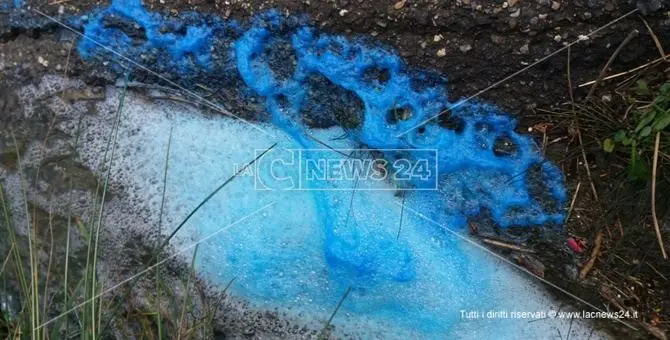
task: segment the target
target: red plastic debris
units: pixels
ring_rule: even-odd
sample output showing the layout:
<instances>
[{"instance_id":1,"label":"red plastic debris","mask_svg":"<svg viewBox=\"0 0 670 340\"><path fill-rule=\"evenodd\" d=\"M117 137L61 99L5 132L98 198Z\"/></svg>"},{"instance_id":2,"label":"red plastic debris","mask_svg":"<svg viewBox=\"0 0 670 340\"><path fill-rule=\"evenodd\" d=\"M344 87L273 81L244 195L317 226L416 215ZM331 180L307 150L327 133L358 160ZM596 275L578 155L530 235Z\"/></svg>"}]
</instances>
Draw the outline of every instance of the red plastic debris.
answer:
<instances>
[{"instance_id":1,"label":"red plastic debris","mask_svg":"<svg viewBox=\"0 0 670 340\"><path fill-rule=\"evenodd\" d=\"M580 253L584 250L583 249L579 242L572 237L568 237L567 240L567 245L574 251L578 253Z\"/></svg>"}]
</instances>

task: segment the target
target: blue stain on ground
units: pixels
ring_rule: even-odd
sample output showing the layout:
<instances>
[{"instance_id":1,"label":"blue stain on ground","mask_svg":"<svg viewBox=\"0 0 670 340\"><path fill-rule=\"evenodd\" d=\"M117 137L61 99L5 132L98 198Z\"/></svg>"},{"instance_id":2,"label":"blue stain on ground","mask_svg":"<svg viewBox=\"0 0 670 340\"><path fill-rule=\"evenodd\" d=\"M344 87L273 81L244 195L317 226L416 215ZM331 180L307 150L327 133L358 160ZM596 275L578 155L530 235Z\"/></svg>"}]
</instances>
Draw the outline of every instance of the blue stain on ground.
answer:
<instances>
[{"instance_id":1,"label":"blue stain on ground","mask_svg":"<svg viewBox=\"0 0 670 340\"><path fill-rule=\"evenodd\" d=\"M0 10L8 10L14 8L20 8L23 4L23 0L4 0L0 1Z\"/></svg>"},{"instance_id":2,"label":"blue stain on ground","mask_svg":"<svg viewBox=\"0 0 670 340\"><path fill-rule=\"evenodd\" d=\"M556 166L543 159L532 139L516 132L516 120L492 105L479 102L450 102L441 77L431 77L429 72L410 71L396 53L349 38L320 33L299 17L286 18L272 11L260 15L245 27L234 21L225 21L218 17L191 13L178 18L169 18L145 10L139 0L114 0L111 6L74 20L89 37L134 60L150 62L153 68L186 77L205 74L224 83L235 77L241 78L247 91L264 100L270 120L305 150L321 147L306 135L315 131L306 126L305 115L317 121L336 122L343 127L350 144L380 150L389 161L397 157L410 159L415 164L420 160L428 160L429 175L400 183L406 187L437 190L407 192L407 202L426 216L456 230L464 229L468 219L486 212L499 227L562 224L566 193L562 174ZM355 287L383 286L389 282L410 282L417 279L417 260L406 245L390 236L371 233L364 220L355 219L355 223L342 223L341 218L347 207L336 202L339 196L322 190L312 192L325 237L323 253L330 274ZM93 42L82 38L78 52L86 59L112 55ZM332 89L337 94L335 107L325 98L312 95L320 88ZM389 304L390 315L397 306L395 318L402 319L408 307ZM467 257L456 250L449 252L453 262L467 261ZM305 152L306 158L317 159L323 156L320 152ZM260 296L279 298L276 291L269 290ZM496 147L504 142L510 149L500 153ZM466 294L470 289L455 289L453 294ZM530 169L536 169L541 175L532 179ZM265 269L259 266L257 274L259 279ZM310 184L318 188L327 184L315 182ZM486 289L486 282L479 282L479 289ZM432 119L447 108L449 113ZM408 151L383 151L401 148ZM390 168L395 173L402 169Z\"/></svg>"}]
</instances>

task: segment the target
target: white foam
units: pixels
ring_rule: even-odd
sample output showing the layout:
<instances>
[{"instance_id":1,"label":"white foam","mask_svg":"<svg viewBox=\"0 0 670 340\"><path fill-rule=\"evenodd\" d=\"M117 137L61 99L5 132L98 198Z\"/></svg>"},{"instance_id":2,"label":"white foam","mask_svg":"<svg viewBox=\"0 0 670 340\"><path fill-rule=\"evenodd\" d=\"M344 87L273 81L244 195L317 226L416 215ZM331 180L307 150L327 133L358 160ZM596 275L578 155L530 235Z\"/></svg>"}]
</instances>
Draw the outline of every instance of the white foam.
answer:
<instances>
[{"instance_id":1,"label":"white foam","mask_svg":"<svg viewBox=\"0 0 670 340\"><path fill-rule=\"evenodd\" d=\"M334 321L339 332L368 337L397 338L554 338L558 328L563 335L570 329L577 338L591 333L591 325L583 320L549 319L532 322L528 319L462 319L461 311L517 310L530 312L557 310L560 304L546 293L543 287L523 274L406 210L400 240L395 242L401 201L390 191L360 191L355 193L350 224L344 225L351 191L330 192L322 196L329 205L337 236L359 238L360 244L356 251L370 252L379 244L392 244L391 249L379 249L386 257L405 251L412 255L415 277L406 283L387 279L396 268L379 259L380 266L370 284L356 287L348 297ZM312 324L326 320L349 284L363 282L355 278L341 277L342 271L333 272L324 256L326 233L323 227L322 214L311 191L254 191L254 176L237 178L214 197L178 233L174 243L180 248L220 230L255 210L272 203L270 207L201 244L198 267L202 275L223 286L234 277L233 293L251 301L255 307L286 311L301 323ZM111 231L120 226L137 224L137 228L155 228L161 199L164 162L169 135L173 128L164 229L166 235L215 188L263 150L278 141L277 149L300 148L297 143L281 131L267 124L259 125L278 137L273 139L240 121L201 112L190 106L172 102L152 102L129 90L123 108L116 155L112 163L113 182L123 185L126 202L108 204L106 225ZM106 100L98 105L98 112L85 117L80 149L86 166L99 172L103 170L101 159L114 126L121 90L109 87L106 92ZM63 89L58 78L47 78L39 88L24 90L24 98L38 98L40 93ZM143 223L132 221L133 211L119 211L129 207L156 212ZM323 139L340 134L335 130L315 132ZM64 114L81 114L75 109L66 109ZM606 336L595 331L593 339ZM354 147L341 141L338 147ZM361 182L362 186L384 184ZM406 317L400 318L398 311L404 311ZM287 175L296 176L288 169Z\"/></svg>"}]
</instances>

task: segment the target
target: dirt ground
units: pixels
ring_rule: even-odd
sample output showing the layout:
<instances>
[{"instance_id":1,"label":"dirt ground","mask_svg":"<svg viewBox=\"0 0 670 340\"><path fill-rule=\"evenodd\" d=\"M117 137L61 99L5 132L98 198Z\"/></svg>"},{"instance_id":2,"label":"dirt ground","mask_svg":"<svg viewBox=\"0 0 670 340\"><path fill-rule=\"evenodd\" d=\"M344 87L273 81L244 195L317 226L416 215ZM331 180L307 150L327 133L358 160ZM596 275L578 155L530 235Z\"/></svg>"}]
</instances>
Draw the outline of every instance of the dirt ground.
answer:
<instances>
[{"instance_id":1,"label":"dirt ground","mask_svg":"<svg viewBox=\"0 0 670 340\"><path fill-rule=\"evenodd\" d=\"M593 124L581 126L582 144L577 137L575 120L560 114L570 111L571 96L567 73L568 58L565 50L545 59L549 54L637 8L638 10L570 48L570 72L574 101L581 104L591 87L579 85L596 79L604 65L630 32L636 29L640 33L625 45L607 71L610 75L626 71L659 58L659 52L642 18L646 20L666 49L670 49L670 1L563 0L453 1L288 0L210 1L145 0L146 8L175 15L193 10L242 20L272 7L286 13L308 13L316 25L327 31L343 34L362 35L381 42L397 50L412 67L429 68L448 76L449 97L454 100L484 91L477 98L496 104L520 118L520 130L533 134L551 159L564 168L570 188L570 197L576 197L566 227L525 231L523 246L536 251L535 258L544 265L543 277L603 309L636 311L639 316L630 323L637 331L608 319L599 321L600 325L623 338L664 338L670 327L670 262L661 259L649 214L649 184L629 184L623 179L622 157L602 153L603 130ZM115 82L116 76L105 67L82 62L75 53L70 53L72 35L28 10L23 14L34 18L35 28L18 27L10 21L10 13L0 11L0 53L4 62L0 83L6 87L0 91L0 124L8 124L5 113L15 109L10 87L34 81L45 73L62 73L68 63L70 76L83 78L92 88ZM634 80L624 77L601 83L594 95L596 106L621 118L627 107L623 89ZM37 1L28 5L54 16L84 13L106 3L84 0L66 1ZM666 243L670 244L670 224L667 212L670 202L668 176L663 172L660 177L658 205ZM670 63L661 62L637 75L656 83L670 79ZM603 232L602 246L593 268L583 280L577 276L590 258L597 234ZM50 118L46 115L30 124L26 138L44 139ZM543 61L495 87L488 87L539 60ZM568 238L584 241L582 253L567 247ZM505 241L520 236L513 230L496 236ZM520 262L517 254L498 247L492 248ZM555 291L568 304L572 300ZM584 159L589 163L590 176L586 171ZM0 154L7 164L11 156Z\"/></svg>"}]
</instances>

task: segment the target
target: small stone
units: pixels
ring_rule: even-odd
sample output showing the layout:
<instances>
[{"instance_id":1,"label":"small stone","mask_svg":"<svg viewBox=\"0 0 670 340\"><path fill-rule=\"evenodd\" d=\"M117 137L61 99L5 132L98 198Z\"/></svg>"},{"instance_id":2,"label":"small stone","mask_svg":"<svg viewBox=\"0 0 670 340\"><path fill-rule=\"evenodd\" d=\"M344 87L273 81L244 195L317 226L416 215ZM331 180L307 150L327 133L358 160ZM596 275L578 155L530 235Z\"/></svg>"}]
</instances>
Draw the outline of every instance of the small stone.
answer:
<instances>
[{"instance_id":1,"label":"small stone","mask_svg":"<svg viewBox=\"0 0 670 340\"><path fill-rule=\"evenodd\" d=\"M439 34L438 35L434 35L433 40L433 42L438 42L442 40L444 38L443 35Z\"/></svg>"},{"instance_id":2,"label":"small stone","mask_svg":"<svg viewBox=\"0 0 670 340\"><path fill-rule=\"evenodd\" d=\"M470 4L470 0L461 0L461 1L463 4L468 5Z\"/></svg>"},{"instance_id":3,"label":"small stone","mask_svg":"<svg viewBox=\"0 0 670 340\"><path fill-rule=\"evenodd\" d=\"M446 54L446 48L441 48L443 49L438 50L437 55L439 57L444 57Z\"/></svg>"},{"instance_id":4,"label":"small stone","mask_svg":"<svg viewBox=\"0 0 670 340\"><path fill-rule=\"evenodd\" d=\"M424 40L421 44L421 48L424 49L426 48L427 44Z\"/></svg>"},{"instance_id":5,"label":"small stone","mask_svg":"<svg viewBox=\"0 0 670 340\"><path fill-rule=\"evenodd\" d=\"M559 10L561 7L561 3L557 1L552 1L551 6L552 10Z\"/></svg>"},{"instance_id":6,"label":"small stone","mask_svg":"<svg viewBox=\"0 0 670 340\"><path fill-rule=\"evenodd\" d=\"M519 52L522 54L529 54L529 45L527 44L522 45L519 49Z\"/></svg>"},{"instance_id":7,"label":"small stone","mask_svg":"<svg viewBox=\"0 0 670 340\"><path fill-rule=\"evenodd\" d=\"M508 0L509 6L513 6L512 7L516 5L520 0Z\"/></svg>"},{"instance_id":8,"label":"small stone","mask_svg":"<svg viewBox=\"0 0 670 340\"><path fill-rule=\"evenodd\" d=\"M511 17L515 18L520 16L521 9L520 8L518 9L514 12L510 14L510 18Z\"/></svg>"},{"instance_id":9,"label":"small stone","mask_svg":"<svg viewBox=\"0 0 670 340\"><path fill-rule=\"evenodd\" d=\"M65 10L64 6L62 5L60 5L58 9L58 14L60 15L64 14Z\"/></svg>"},{"instance_id":10,"label":"small stone","mask_svg":"<svg viewBox=\"0 0 670 340\"><path fill-rule=\"evenodd\" d=\"M577 281L579 276L579 272L575 265L566 264L565 267L565 273L568 278L574 281Z\"/></svg>"},{"instance_id":11,"label":"small stone","mask_svg":"<svg viewBox=\"0 0 670 340\"><path fill-rule=\"evenodd\" d=\"M560 42L562 39L563 38L559 35L557 35L554 37L554 41L556 42Z\"/></svg>"},{"instance_id":12,"label":"small stone","mask_svg":"<svg viewBox=\"0 0 670 340\"><path fill-rule=\"evenodd\" d=\"M503 8L507 8L509 6L508 2L503 2L502 7Z\"/></svg>"},{"instance_id":13,"label":"small stone","mask_svg":"<svg viewBox=\"0 0 670 340\"><path fill-rule=\"evenodd\" d=\"M589 12L584 12L583 15L585 19L590 19L592 16L593 15Z\"/></svg>"},{"instance_id":14,"label":"small stone","mask_svg":"<svg viewBox=\"0 0 670 340\"><path fill-rule=\"evenodd\" d=\"M393 6L395 10L399 10L403 8L405 4L405 0L401 0L403 1L400 1L394 4L394 6Z\"/></svg>"},{"instance_id":15,"label":"small stone","mask_svg":"<svg viewBox=\"0 0 670 340\"><path fill-rule=\"evenodd\" d=\"M610 94L606 94L601 97L602 102L607 103L611 102L612 100L612 96Z\"/></svg>"},{"instance_id":16,"label":"small stone","mask_svg":"<svg viewBox=\"0 0 670 340\"><path fill-rule=\"evenodd\" d=\"M339 11L339 15L343 17L344 16L349 12L348 10L344 9L343 9Z\"/></svg>"},{"instance_id":17,"label":"small stone","mask_svg":"<svg viewBox=\"0 0 670 340\"><path fill-rule=\"evenodd\" d=\"M251 336L255 334L256 331L255 331L254 327L250 326L243 330L243 334L247 336Z\"/></svg>"},{"instance_id":18,"label":"small stone","mask_svg":"<svg viewBox=\"0 0 670 340\"><path fill-rule=\"evenodd\" d=\"M518 25L518 21L514 18L513 18L508 21L509 28L513 29Z\"/></svg>"},{"instance_id":19,"label":"small stone","mask_svg":"<svg viewBox=\"0 0 670 340\"><path fill-rule=\"evenodd\" d=\"M530 19L530 24L534 25L538 24L539 20L538 17L534 17Z\"/></svg>"},{"instance_id":20,"label":"small stone","mask_svg":"<svg viewBox=\"0 0 670 340\"><path fill-rule=\"evenodd\" d=\"M504 42L504 38L503 37L499 35L494 34L492 35L491 36L491 41L496 44L500 45L501 44Z\"/></svg>"},{"instance_id":21,"label":"small stone","mask_svg":"<svg viewBox=\"0 0 670 340\"><path fill-rule=\"evenodd\" d=\"M465 53L471 50L472 48L473 47L469 44L463 44L465 45L461 45L459 48L461 52Z\"/></svg>"},{"instance_id":22,"label":"small stone","mask_svg":"<svg viewBox=\"0 0 670 340\"><path fill-rule=\"evenodd\" d=\"M579 35L578 38L581 41L585 41L591 39L586 35Z\"/></svg>"},{"instance_id":23,"label":"small stone","mask_svg":"<svg viewBox=\"0 0 670 340\"><path fill-rule=\"evenodd\" d=\"M546 14L540 14L539 13L538 18L543 20L547 18L548 15Z\"/></svg>"},{"instance_id":24,"label":"small stone","mask_svg":"<svg viewBox=\"0 0 670 340\"><path fill-rule=\"evenodd\" d=\"M37 62L38 60L38 63L45 67L48 67L48 61L46 60L41 56L39 56Z\"/></svg>"}]
</instances>

